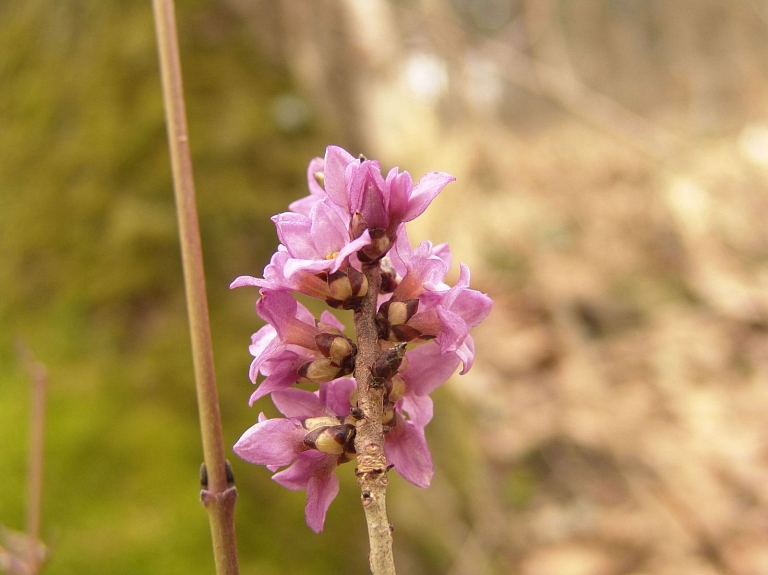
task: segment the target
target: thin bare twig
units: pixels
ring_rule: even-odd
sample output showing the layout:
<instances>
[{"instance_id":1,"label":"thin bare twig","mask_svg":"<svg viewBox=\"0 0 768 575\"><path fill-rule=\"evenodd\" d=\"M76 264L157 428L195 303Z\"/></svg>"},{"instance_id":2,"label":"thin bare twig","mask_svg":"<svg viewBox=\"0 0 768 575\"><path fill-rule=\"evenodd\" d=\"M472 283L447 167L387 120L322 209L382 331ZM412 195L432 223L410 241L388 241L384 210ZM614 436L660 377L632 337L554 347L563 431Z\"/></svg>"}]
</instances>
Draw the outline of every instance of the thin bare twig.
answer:
<instances>
[{"instance_id":1,"label":"thin bare twig","mask_svg":"<svg viewBox=\"0 0 768 575\"><path fill-rule=\"evenodd\" d=\"M202 254L189 143L173 0L153 0L161 73L181 246L194 366L205 466L202 500L209 513L217 575L236 575L239 571L235 538L234 513L236 490L225 457L213 358Z\"/></svg>"},{"instance_id":2,"label":"thin bare twig","mask_svg":"<svg viewBox=\"0 0 768 575\"><path fill-rule=\"evenodd\" d=\"M39 553L40 547L40 535L42 508L42 498L44 447L45 409L48 375L44 366L36 360L25 345L18 343L18 353L28 373L31 383L31 406L28 475L27 529L28 549L26 556L26 570L31 575L35 575L39 570L42 558Z\"/></svg>"}]
</instances>

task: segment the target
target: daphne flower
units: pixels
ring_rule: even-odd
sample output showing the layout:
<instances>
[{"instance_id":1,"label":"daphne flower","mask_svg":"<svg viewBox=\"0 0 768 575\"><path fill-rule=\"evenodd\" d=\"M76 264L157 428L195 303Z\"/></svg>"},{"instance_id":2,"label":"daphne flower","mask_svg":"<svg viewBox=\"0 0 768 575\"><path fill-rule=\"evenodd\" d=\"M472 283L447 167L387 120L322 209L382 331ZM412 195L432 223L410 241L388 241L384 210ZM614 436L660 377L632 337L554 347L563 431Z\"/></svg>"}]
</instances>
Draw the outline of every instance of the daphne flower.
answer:
<instances>
[{"instance_id":1,"label":"daphne flower","mask_svg":"<svg viewBox=\"0 0 768 575\"><path fill-rule=\"evenodd\" d=\"M273 480L292 490L307 489L307 501L305 512L307 524L316 532L322 531L327 510L338 492L338 480L333 472L344 458L345 453L327 453L331 449L312 448L306 439L314 432L323 430L322 423L336 424L324 428L336 427L349 429L349 435L346 439L349 444L354 436L354 426L342 423L342 419L348 414L348 407L344 408L338 398L346 394L347 398L355 382L346 378L322 384L319 391L315 393L296 389L289 389L274 393L275 404L286 418L268 419L260 414L258 423L247 430L234 446L235 453L248 462L266 466L273 472L280 467L291 466L273 475Z\"/></svg>"},{"instance_id":2,"label":"daphne flower","mask_svg":"<svg viewBox=\"0 0 768 575\"><path fill-rule=\"evenodd\" d=\"M302 214L324 198L317 179L322 168L322 179L326 197L350 216L353 233L365 230L380 230L380 238L388 238L378 249L381 253L371 259L383 256L395 240L403 223L410 221L421 215L435 197L449 183L455 180L454 176L441 172L429 172L414 186L410 174L393 167L384 179L378 162L365 159L356 159L340 147L328 146L324 160L316 158L310 162L308 173L311 195L291 204L291 209ZM370 246L365 252L375 250L376 246Z\"/></svg>"},{"instance_id":3,"label":"daphne flower","mask_svg":"<svg viewBox=\"0 0 768 575\"><path fill-rule=\"evenodd\" d=\"M289 212L278 214L272 218L276 226L278 237L290 256L284 267L284 272L287 278L300 270L312 273L327 272L334 272L340 269L350 255L363 248L371 242L370 234L364 233L351 241L349 231L350 218L329 201L324 199L314 203L308 215Z\"/></svg>"},{"instance_id":4,"label":"daphne flower","mask_svg":"<svg viewBox=\"0 0 768 575\"><path fill-rule=\"evenodd\" d=\"M419 487L425 488L429 486L434 472L431 455L424 434L424 428L432 420L433 404L429 394L446 381L456 371L459 361L457 354L442 354L436 344L428 343L406 352L407 368L399 375L405 383L405 390L402 397L398 399L395 405L394 421L390 423L390 429L385 438L385 453L388 461L394 464L394 469L408 481Z\"/></svg>"},{"instance_id":5,"label":"daphne flower","mask_svg":"<svg viewBox=\"0 0 768 575\"><path fill-rule=\"evenodd\" d=\"M324 311L318 324L307 308L300 304L289 293L264 291L257 304L257 314L269 323L252 336L250 351L254 358L250 368L250 380L255 383L260 372L265 378L251 396L249 404L272 392L286 388L300 380L327 381L351 372L354 359L354 347L350 342L348 352L353 357L345 357L338 345L330 349L336 338L340 338L342 344L349 341L342 335L344 327L330 312Z\"/></svg>"}]
</instances>

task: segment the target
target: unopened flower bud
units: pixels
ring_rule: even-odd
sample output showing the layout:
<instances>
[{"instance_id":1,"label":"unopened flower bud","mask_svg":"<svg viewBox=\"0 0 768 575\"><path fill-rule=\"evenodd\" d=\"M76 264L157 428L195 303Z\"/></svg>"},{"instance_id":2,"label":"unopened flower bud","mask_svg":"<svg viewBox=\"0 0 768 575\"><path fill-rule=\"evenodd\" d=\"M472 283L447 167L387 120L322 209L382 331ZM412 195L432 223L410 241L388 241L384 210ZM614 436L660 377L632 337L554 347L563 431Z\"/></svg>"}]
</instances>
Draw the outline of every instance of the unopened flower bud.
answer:
<instances>
[{"instance_id":1,"label":"unopened flower bud","mask_svg":"<svg viewBox=\"0 0 768 575\"><path fill-rule=\"evenodd\" d=\"M346 424L320 427L311 431L305 436L303 441L306 446L327 454L340 455L353 449L352 447L355 433L355 426Z\"/></svg>"},{"instance_id":2,"label":"unopened flower bud","mask_svg":"<svg viewBox=\"0 0 768 575\"><path fill-rule=\"evenodd\" d=\"M404 301L394 301L390 300L384 303L380 306L379 313L384 314L390 326L405 324L418 310L419 304L419 300L415 298Z\"/></svg>"},{"instance_id":3,"label":"unopened flower bud","mask_svg":"<svg viewBox=\"0 0 768 575\"><path fill-rule=\"evenodd\" d=\"M369 230L372 242L369 245L365 246L357 252L358 258L362 263L371 263L376 261L383 257L389 250L394 242L387 236L385 229L379 228L373 228Z\"/></svg>"},{"instance_id":4,"label":"unopened flower bud","mask_svg":"<svg viewBox=\"0 0 768 575\"><path fill-rule=\"evenodd\" d=\"M327 416L317 416L319 417L308 418L303 421L303 427L309 431L313 431L322 427L327 427L332 426L339 425L339 420L337 417Z\"/></svg>"},{"instance_id":5,"label":"unopened flower bud","mask_svg":"<svg viewBox=\"0 0 768 575\"><path fill-rule=\"evenodd\" d=\"M352 266L348 266L346 272L338 271L327 276L327 281L331 297L326 298L326 303L334 308L349 309L356 309L360 304L363 297L367 294L368 288L368 280L364 275Z\"/></svg>"},{"instance_id":6,"label":"unopened flower bud","mask_svg":"<svg viewBox=\"0 0 768 575\"><path fill-rule=\"evenodd\" d=\"M419 300L415 298L404 301L394 301L390 300L385 302L380 306L376 316L379 338L394 341L406 342L411 341L417 338L421 335L420 331L405 324L418 312Z\"/></svg>"},{"instance_id":7,"label":"unopened flower bud","mask_svg":"<svg viewBox=\"0 0 768 575\"><path fill-rule=\"evenodd\" d=\"M346 336L327 333L320 333L314 338L320 352L338 366L347 366L350 362L354 363L354 357L357 352L357 347Z\"/></svg>"},{"instance_id":8,"label":"unopened flower bud","mask_svg":"<svg viewBox=\"0 0 768 575\"><path fill-rule=\"evenodd\" d=\"M397 279L397 273L389 256L385 256L380 260L381 278L380 294L393 293L399 283Z\"/></svg>"},{"instance_id":9,"label":"unopened flower bud","mask_svg":"<svg viewBox=\"0 0 768 575\"><path fill-rule=\"evenodd\" d=\"M359 238L368 227L367 221L364 215L360 212L356 211L352 216L350 223L349 230L350 238L355 239Z\"/></svg>"},{"instance_id":10,"label":"unopened flower bud","mask_svg":"<svg viewBox=\"0 0 768 575\"><path fill-rule=\"evenodd\" d=\"M371 385L378 386L382 385L386 380L392 378L397 372L402 362L406 348L406 343L398 343L393 347L386 350L379 355L371 368Z\"/></svg>"},{"instance_id":11,"label":"unopened flower bud","mask_svg":"<svg viewBox=\"0 0 768 575\"><path fill-rule=\"evenodd\" d=\"M341 371L341 367L333 362L330 358L319 357L300 366L298 372L300 376L310 381L321 383L327 382L339 377Z\"/></svg>"},{"instance_id":12,"label":"unopened flower bud","mask_svg":"<svg viewBox=\"0 0 768 575\"><path fill-rule=\"evenodd\" d=\"M352 296L352 288L347 274L341 271L338 271L328 275L328 279L327 281L332 298L341 302L345 301Z\"/></svg>"},{"instance_id":13,"label":"unopened flower bud","mask_svg":"<svg viewBox=\"0 0 768 575\"><path fill-rule=\"evenodd\" d=\"M392 378L386 381L384 385L386 393L385 398L388 401L393 404L397 403L403 396L406 390L406 382L399 374L395 374Z\"/></svg>"},{"instance_id":14,"label":"unopened flower bud","mask_svg":"<svg viewBox=\"0 0 768 575\"><path fill-rule=\"evenodd\" d=\"M387 403L384 407L382 414L382 425L390 425L395 419L395 409L393 403Z\"/></svg>"}]
</instances>

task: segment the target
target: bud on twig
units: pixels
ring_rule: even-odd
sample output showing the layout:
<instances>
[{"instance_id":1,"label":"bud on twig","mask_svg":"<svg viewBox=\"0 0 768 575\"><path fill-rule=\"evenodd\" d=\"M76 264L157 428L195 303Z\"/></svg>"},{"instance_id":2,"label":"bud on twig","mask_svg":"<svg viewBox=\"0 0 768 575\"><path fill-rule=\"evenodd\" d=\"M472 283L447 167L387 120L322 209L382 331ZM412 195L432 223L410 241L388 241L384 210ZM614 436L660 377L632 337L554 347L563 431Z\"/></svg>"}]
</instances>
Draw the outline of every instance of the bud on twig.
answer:
<instances>
[{"instance_id":1,"label":"bud on twig","mask_svg":"<svg viewBox=\"0 0 768 575\"><path fill-rule=\"evenodd\" d=\"M377 387L382 386L385 382L396 374L400 366L405 355L406 343L398 343L393 347L386 350L379 355L371 368L371 377L370 384Z\"/></svg>"}]
</instances>

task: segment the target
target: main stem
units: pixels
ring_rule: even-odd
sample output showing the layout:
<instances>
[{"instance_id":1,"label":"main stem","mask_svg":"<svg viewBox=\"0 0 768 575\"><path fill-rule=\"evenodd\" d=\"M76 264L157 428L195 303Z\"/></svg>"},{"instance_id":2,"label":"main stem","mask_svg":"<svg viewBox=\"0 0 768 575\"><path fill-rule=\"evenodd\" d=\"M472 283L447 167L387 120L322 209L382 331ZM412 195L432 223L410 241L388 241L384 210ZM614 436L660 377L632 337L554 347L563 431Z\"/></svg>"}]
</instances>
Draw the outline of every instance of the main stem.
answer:
<instances>
[{"instance_id":1,"label":"main stem","mask_svg":"<svg viewBox=\"0 0 768 575\"><path fill-rule=\"evenodd\" d=\"M186 119L176 25L173 0L153 0L153 4L172 168L180 238L200 422L207 481L203 486L202 499L209 516L217 575L237 575L239 571L237 557L234 522L235 488L228 478L215 377L202 254Z\"/></svg>"},{"instance_id":2,"label":"main stem","mask_svg":"<svg viewBox=\"0 0 768 575\"><path fill-rule=\"evenodd\" d=\"M358 390L358 404L364 415L358 423L355 442L358 463L356 471L368 528L370 550L369 561L372 575L395 575L395 570L392 549L392 528L387 518L386 508L387 465L384 453L384 437L382 421L384 391L382 387L370 385L371 367L380 353L376 323L377 299L381 283L380 268L378 264L366 266L363 271L368 281L368 292L354 318L358 349L354 374Z\"/></svg>"}]
</instances>

